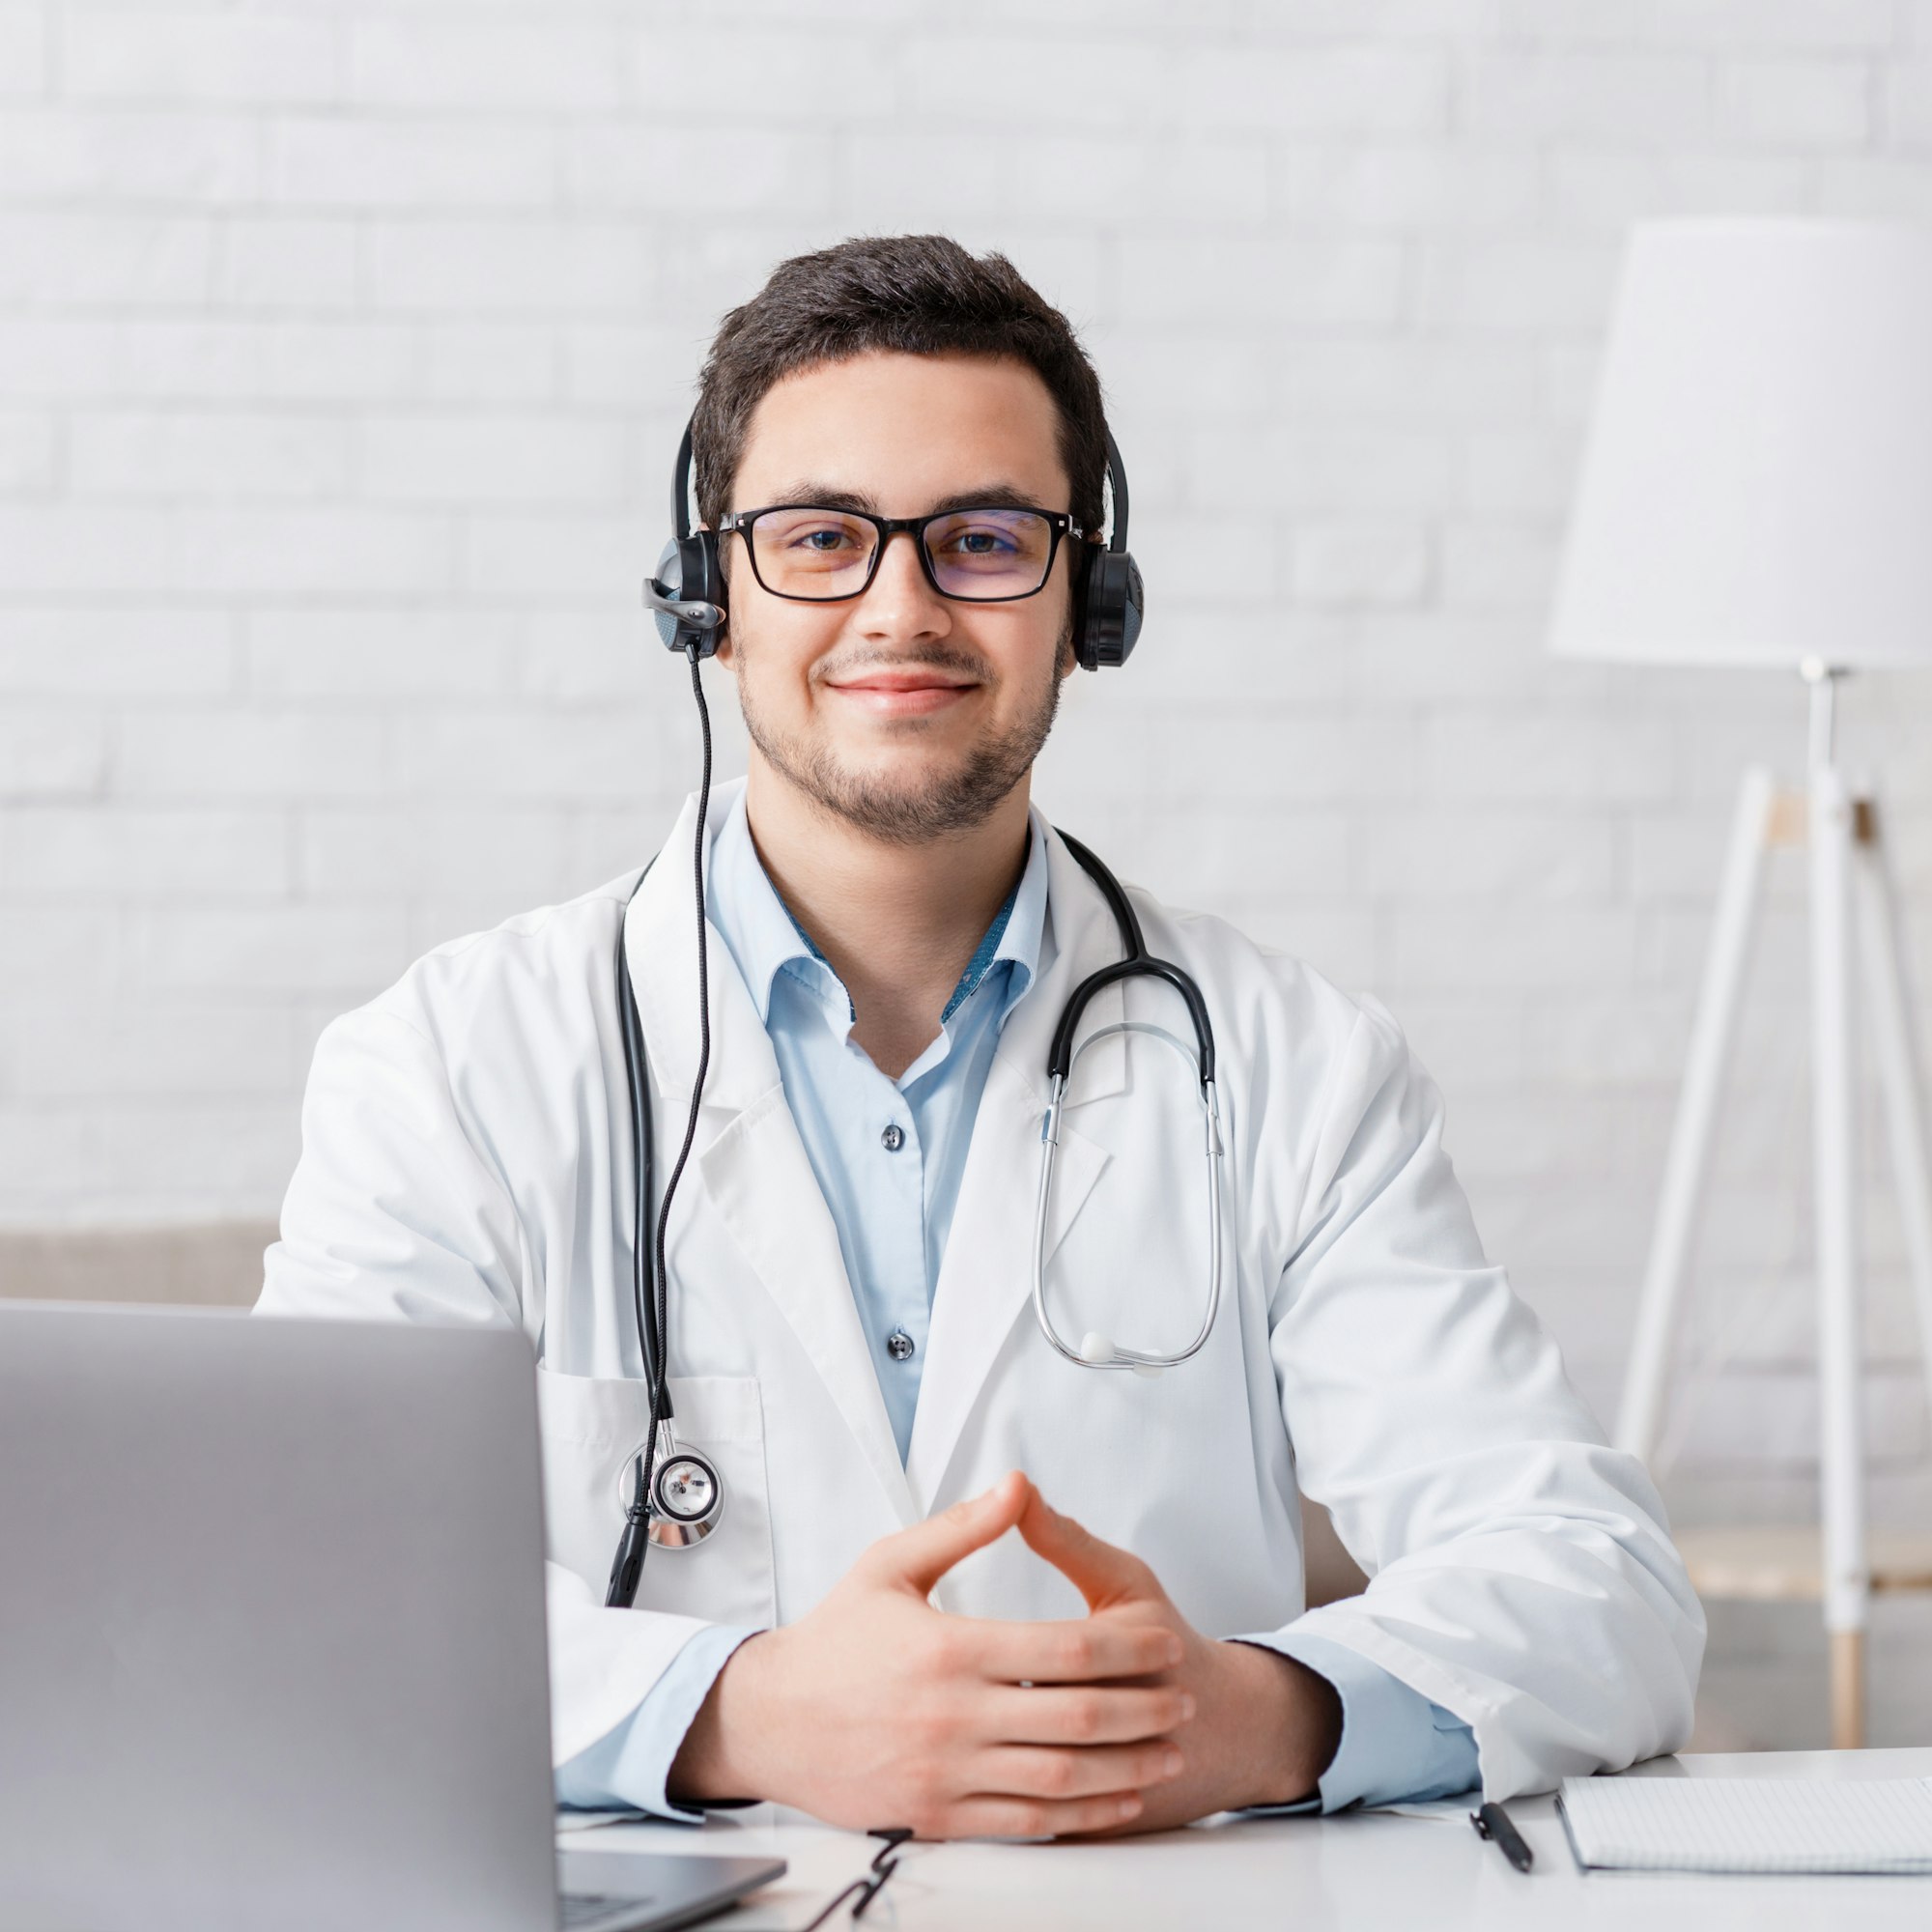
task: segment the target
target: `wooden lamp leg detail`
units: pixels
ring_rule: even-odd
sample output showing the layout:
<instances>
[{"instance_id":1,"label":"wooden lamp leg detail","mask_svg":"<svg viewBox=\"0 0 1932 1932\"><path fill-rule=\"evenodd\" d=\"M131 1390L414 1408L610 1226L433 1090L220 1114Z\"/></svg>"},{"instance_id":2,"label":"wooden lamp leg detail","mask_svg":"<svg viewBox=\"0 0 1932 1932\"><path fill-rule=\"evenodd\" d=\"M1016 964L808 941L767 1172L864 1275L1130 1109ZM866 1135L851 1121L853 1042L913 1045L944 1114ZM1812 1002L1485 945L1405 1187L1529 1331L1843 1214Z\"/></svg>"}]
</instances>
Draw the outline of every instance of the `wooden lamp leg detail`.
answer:
<instances>
[{"instance_id":1,"label":"wooden lamp leg detail","mask_svg":"<svg viewBox=\"0 0 1932 1932\"><path fill-rule=\"evenodd\" d=\"M1862 1749L1865 1738L1865 1663L1866 1633L1861 1629L1830 1632L1831 1747L1834 1749Z\"/></svg>"}]
</instances>

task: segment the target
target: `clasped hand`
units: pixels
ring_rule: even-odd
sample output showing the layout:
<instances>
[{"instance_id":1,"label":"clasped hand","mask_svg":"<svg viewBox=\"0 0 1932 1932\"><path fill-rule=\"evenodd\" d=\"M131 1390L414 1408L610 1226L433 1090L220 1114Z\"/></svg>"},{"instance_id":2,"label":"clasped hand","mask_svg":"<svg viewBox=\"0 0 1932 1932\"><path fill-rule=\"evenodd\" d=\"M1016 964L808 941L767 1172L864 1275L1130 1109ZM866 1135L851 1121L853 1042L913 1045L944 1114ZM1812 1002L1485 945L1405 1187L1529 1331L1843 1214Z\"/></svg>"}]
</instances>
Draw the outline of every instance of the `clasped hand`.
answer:
<instances>
[{"instance_id":1,"label":"clasped hand","mask_svg":"<svg viewBox=\"0 0 1932 1932\"><path fill-rule=\"evenodd\" d=\"M741 1644L715 1683L676 1759L669 1785L675 1798L770 1798L851 1830L904 1824L923 1837L1037 1836L1159 1829L1236 1805L1291 1801L1313 1789L1339 1738L1339 1701L1317 1674L1260 1646L1207 1639L1181 1617L1149 1566L1051 1509L1026 1476L1014 1470L984 1493L871 1546L808 1617ZM1059 1623L984 1620L943 1614L927 1597L951 1567L1013 1528L1082 1591L1090 1615Z\"/></svg>"}]
</instances>

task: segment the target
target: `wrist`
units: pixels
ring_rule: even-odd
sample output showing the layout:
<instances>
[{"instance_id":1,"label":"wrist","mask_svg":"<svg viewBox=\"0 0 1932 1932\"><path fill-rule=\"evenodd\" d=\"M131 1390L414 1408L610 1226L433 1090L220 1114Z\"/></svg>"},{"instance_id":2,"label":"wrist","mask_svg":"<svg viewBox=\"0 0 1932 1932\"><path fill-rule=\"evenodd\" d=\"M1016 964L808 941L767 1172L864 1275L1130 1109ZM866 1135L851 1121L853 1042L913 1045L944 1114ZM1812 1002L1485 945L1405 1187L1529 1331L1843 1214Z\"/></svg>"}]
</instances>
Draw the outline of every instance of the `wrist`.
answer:
<instances>
[{"instance_id":1,"label":"wrist","mask_svg":"<svg viewBox=\"0 0 1932 1932\"><path fill-rule=\"evenodd\" d=\"M737 1646L719 1672L680 1744L668 1779L668 1793L674 1802L713 1802L761 1799L769 1796L755 1749L760 1728L753 1715L762 1701L769 1644L779 1633L768 1631L755 1634Z\"/></svg>"},{"instance_id":2,"label":"wrist","mask_svg":"<svg viewBox=\"0 0 1932 1932\"><path fill-rule=\"evenodd\" d=\"M1255 1720L1249 1733L1256 1747L1243 1771L1244 1794L1234 1800L1230 1808L1297 1803L1317 1795L1321 1777L1332 1762L1341 1742L1342 1699L1329 1680L1295 1660L1258 1644L1230 1639L1224 1647L1234 1660Z\"/></svg>"}]
</instances>

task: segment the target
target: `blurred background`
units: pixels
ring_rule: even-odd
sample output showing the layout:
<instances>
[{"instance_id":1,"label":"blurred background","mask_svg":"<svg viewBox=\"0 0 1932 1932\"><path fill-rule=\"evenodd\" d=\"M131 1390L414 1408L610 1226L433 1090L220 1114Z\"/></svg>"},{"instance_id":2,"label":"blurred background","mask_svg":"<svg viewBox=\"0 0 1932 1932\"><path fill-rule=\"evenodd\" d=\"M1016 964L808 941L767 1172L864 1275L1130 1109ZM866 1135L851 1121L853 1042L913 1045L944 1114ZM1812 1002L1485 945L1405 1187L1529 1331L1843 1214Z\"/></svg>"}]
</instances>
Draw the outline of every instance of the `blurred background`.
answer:
<instances>
[{"instance_id":1,"label":"blurred background","mask_svg":"<svg viewBox=\"0 0 1932 1932\"><path fill-rule=\"evenodd\" d=\"M1635 218L1687 213L1932 215L1932 0L981 0L978 6L742 0L728 8L579 0L0 1L0 1293L247 1300L298 1145L298 1099L316 1033L435 943L641 864L697 774L690 696L639 614L638 584L668 534L669 466L711 330L781 257L859 233L935 229L1009 255L1082 331L1128 465L1151 617L1129 670L1077 681L1038 775L1041 803L1163 898L1221 912L1392 1008L1449 1096L1449 1143L1486 1236L1605 1416L1618 1391L1739 769L1758 758L1802 776L1804 700L1793 676L1560 664L1545 656L1552 582L1625 233ZM1774 867L1659 1475L1678 1521L1803 1516L1816 1506L1803 858ZM1825 1648L1815 1606L1715 1605L1700 1744L1822 1743ZM1932 1521L1924 1397L1889 1190L1873 1187L1866 1223L1873 1520ZM1841 703L1845 758L1881 767L1918 986L1932 973L1932 682L1894 671L1852 679ZM1932 1607L1922 1596L1875 1605L1872 1743L1932 1739Z\"/></svg>"}]
</instances>

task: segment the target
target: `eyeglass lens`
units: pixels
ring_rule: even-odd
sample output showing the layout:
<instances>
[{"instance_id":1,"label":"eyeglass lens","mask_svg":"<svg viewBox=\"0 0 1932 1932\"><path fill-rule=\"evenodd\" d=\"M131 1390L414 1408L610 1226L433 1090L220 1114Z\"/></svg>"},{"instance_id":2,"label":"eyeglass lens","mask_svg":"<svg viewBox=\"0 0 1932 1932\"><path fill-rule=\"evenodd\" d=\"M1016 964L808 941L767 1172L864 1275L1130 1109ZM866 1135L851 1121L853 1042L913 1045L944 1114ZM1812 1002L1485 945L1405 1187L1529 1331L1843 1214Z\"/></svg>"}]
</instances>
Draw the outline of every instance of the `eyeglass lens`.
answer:
<instances>
[{"instance_id":1,"label":"eyeglass lens","mask_svg":"<svg viewBox=\"0 0 1932 1932\"><path fill-rule=\"evenodd\" d=\"M1002 508L968 509L935 518L924 529L924 549L933 579L943 594L966 600L993 600L1033 594L1043 585L1054 547L1053 526L1038 513ZM750 539L759 580L772 593L806 600L836 599L855 594L866 584L879 540L878 529L863 518L833 509L791 507L763 512L751 525Z\"/></svg>"}]
</instances>

